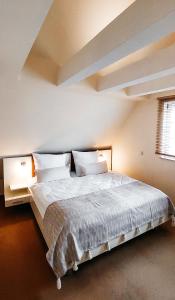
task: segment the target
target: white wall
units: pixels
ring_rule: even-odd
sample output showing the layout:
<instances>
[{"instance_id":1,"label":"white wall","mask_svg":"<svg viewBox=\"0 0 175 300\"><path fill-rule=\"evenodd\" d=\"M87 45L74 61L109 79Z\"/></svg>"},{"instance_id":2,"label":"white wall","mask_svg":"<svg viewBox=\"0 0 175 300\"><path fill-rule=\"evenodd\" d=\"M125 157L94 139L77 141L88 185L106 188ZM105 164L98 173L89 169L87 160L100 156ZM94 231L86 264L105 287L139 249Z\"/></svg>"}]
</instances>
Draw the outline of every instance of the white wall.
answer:
<instances>
[{"instance_id":1,"label":"white wall","mask_svg":"<svg viewBox=\"0 0 175 300\"><path fill-rule=\"evenodd\" d=\"M117 138L118 130L125 120L136 103L131 100L129 100L121 94L100 94L95 91L89 82L83 82L75 86L64 88L60 88L54 85L54 68L48 59L31 55L28 60L20 80L10 80L5 85L0 83L0 156L24 154L39 150L51 151L68 150L74 148L88 147L112 144ZM3 174L1 163L0 166L0 180Z\"/></svg>"},{"instance_id":2,"label":"white wall","mask_svg":"<svg viewBox=\"0 0 175 300\"><path fill-rule=\"evenodd\" d=\"M175 161L166 160L161 158L157 155L155 155L156 131L157 117L157 95L148 98L142 102L138 102L132 113L123 127L120 133L120 137L118 142L115 146L115 152L114 167L120 171L129 175L133 177L144 181L152 185L161 189L171 197L175 202L175 185L174 181L175 175ZM143 152L143 155L140 153Z\"/></svg>"},{"instance_id":3,"label":"white wall","mask_svg":"<svg viewBox=\"0 0 175 300\"><path fill-rule=\"evenodd\" d=\"M107 94L99 94L86 82L72 87L60 88L34 73L31 73L27 67L20 81L9 82L9 86L1 86L0 93L1 104L0 117L0 139L1 143L0 150L0 156L31 152L35 150L57 150L102 144L111 143L114 133L113 129L117 129L125 119L128 114L134 105L132 101L120 96ZM33 59L29 62L37 65L42 59L42 67L48 68L48 61L41 58Z\"/></svg>"}]
</instances>

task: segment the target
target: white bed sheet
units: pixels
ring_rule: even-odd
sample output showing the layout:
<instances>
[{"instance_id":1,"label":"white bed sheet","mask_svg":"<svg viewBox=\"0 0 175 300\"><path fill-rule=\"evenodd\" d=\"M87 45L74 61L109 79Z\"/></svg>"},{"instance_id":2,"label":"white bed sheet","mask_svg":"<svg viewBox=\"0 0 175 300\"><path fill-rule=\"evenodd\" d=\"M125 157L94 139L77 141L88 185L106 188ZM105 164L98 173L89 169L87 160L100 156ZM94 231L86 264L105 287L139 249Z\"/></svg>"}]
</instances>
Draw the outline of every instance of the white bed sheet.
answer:
<instances>
[{"instance_id":1,"label":"white bed sheet","mask_svg":"<svg viewBox=\"0 0 175 300\"><path fill-rule=\"evenodd\" d=\"M94 175L90 175L82 177L72 177L67 179L63 179L46 183L37 183L30 187L30 190L32 194L33 199L43 219L47 208L50 204L60 199L60 200L67 199L78 196L88 194L92 192L98 191L115 187L121 185L126 184L135 180L131 178L115 172L110 172L102 174Z\"/></svg>"}]
</instances>

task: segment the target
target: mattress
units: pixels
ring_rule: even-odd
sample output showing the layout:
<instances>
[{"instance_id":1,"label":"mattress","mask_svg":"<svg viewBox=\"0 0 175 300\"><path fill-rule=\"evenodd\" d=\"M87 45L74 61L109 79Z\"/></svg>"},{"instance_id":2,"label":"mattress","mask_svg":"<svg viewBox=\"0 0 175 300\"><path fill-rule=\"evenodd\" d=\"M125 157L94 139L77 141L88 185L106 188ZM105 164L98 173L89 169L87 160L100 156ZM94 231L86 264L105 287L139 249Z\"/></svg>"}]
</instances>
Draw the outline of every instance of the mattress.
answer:
<instances>
[{"instance_id":1,"label":"mattress","mask_svg":"<svg viewBox=\"0 0 175 300\"><path fill-rule=\"evenodd\" d=\"M110 172L102 174L94 175L90 175L82 177L76 177L75 175L65 179L52 181L47 183L37 183L30 187L30 190L32 194L33 199L43 219L47 209L49 205L58 200L62 200L71 198L92 193L93 192L97 192L99 191L116 187L135 181L136 180L129 177L116 172Z\"/></svg>"}]
</instances>

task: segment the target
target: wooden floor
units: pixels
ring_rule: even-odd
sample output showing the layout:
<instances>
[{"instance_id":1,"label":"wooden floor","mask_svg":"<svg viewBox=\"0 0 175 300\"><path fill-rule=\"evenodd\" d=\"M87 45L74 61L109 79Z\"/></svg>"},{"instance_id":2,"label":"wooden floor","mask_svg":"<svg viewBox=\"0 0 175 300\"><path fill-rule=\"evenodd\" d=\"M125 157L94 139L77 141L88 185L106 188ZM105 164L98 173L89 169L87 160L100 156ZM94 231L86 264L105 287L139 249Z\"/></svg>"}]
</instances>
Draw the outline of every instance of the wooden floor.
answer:
<instances>
[{"instance_id":1,"label":"wooden floor","mask_svg":"<svg viewBox=\"0 0 175 300\"><path fill-rule=\"evenodd\" d=\"M63 278L61 291L56 290L56 281L52 271L46 261L45 256L47 248L36 223L29 205L19 206L5 209L3 198L0 201L0 299L3 300L72 300L134 300L175 300L175 229L170 227L161 227L127 243L89 262L82 265L77 272Z\"/></svg>"}]
</instances>

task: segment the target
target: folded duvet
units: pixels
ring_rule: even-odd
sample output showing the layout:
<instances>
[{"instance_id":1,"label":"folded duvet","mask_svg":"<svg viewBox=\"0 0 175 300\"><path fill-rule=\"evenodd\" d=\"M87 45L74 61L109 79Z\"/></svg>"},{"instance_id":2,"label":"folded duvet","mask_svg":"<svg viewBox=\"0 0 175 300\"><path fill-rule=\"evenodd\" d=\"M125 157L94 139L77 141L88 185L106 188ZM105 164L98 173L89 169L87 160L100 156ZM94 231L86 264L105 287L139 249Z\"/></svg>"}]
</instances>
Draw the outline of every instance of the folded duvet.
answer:
<instances>
[{"instance_id":1,"label":"folded duvet","mask_svg":"<svg viewBox=\"0 0 175 300\"><path fill-rule=\"evenodd\" d=\"M47 255L47 259L59 279L66 273L68 269L72 268L73 264L80 261L86 252L99 246L120 235L128 233L134 229L158 218L166 216L167 217L174 214L174 207L167 195L157 189L138 181L130 180L124 184L110 188L62 200L59 199L48 206L44 218L44 232L50 245Z\"/></svg>"}]
</instances>

